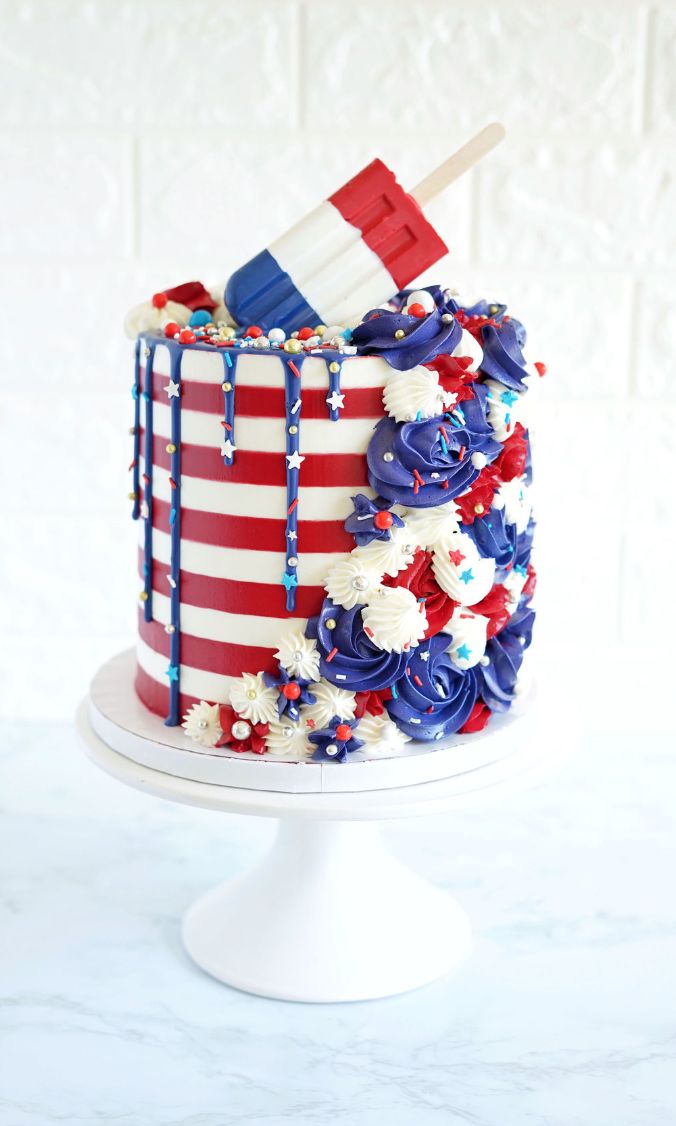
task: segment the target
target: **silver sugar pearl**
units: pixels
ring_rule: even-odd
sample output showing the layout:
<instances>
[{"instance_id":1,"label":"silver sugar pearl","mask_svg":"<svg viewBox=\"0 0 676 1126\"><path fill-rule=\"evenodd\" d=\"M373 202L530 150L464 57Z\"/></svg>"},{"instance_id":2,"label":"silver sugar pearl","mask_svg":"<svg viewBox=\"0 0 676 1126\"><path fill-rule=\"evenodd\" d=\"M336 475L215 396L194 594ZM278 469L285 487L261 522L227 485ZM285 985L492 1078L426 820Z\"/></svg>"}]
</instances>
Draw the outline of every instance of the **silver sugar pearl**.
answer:
<instances>
[{"instance_id":1,"label":"silver sugar pearl","mask_svg":"<svg viewBox=\"0 0 676 1126\"><path fill-rule=\"evenodd\" d=\"M288 565L293 567L297 566L298 562L299 561L297 556L290 556L288 559Z\"/></svg>"},{"instance_id":2,"label":"silver sugar pearl","mask_svg":"<svg viewBox=\"0 0 676 1126\"><path fill-rule=\"evenodd\" d=\"M292 652L292 656L295 662L300 662L303 658L303 651L298 649Z\"/></svg>"},{"instance_id":3,"label":"silver sugar pearl","mask_svg":"<svg viewBox=\"0 0 676 1126\"><path fill-rule=\"evenodd\" d=\"M330 756L335 756L338 752L338 748L336 744L332 743L326 746L326 754Z\"/></svg>"},{"instance_id":4,"label":"silver sugar pearl","mask_svg":"<svg viewBox=\"0 0 676 1126\"><path fill-rule=\"evenodd\" d=\"M448 324L452 323L454 319L453 314L449 313L443 313L441 319L443 324Z\"/></svg>"},{"instance_id":5,"label":"silver sugar pearl","mask_svg":"<svg viewBox=\"0 0 676 1126\"><path fill-rule=\"evenodd\" d=\"M485 667L489 665L490 664L490 660L488 656L485 655L481 657L479 662L481 666Z\"/></svg>"},{"instance_id":6,"label":"silver sugar pearl","mask_svg":"<svg viewBox=\"0 0 676 1126\"><path fill-rule=\"evenodd\" d=\"M383 459L384 461L389 463L393 461L394 459L394 455L392 452L388 451L383 454Z\"/></svg>"},{"instance_id":7,"label":"silver sugar pearl","mask_svg":"<svg viewBox=\"0 0 676 1126\"><path fill-rule=\"evenodd\" d=\"M197 725L199 729L204 730L207 728L208 724L206 720L202 719L203 720L199 720Z\"/></svg>"},{"instance_id":8,"label":"silver sugar pearl","mask_svg":"<svg viewBox=\"0 0 676 1126\"><path fill-rule=\"evenodd\" d=\"M290 725L285 725L282 729L282 735L286 738L290 738L293 736L294 730Z\"/></svg>"},{"instance_id":9,"label":"silver sugar pearl","mask_svg":"<svg viewBox=\"0 0 676 1126\"><path fill-rule=\"evenodd\" d=\"M235 739L239 741L242 741L248 738L251 732L251 727L249 723L244 720L237 720L232 727L232 734Z\"/></svg>"},{"instance_id":10,"label":"silver sugar pearl","mask_svg":"<svg viewBox=\"0 0 676 1126\"><path fill-rule=\"evenodd\" d=\"M358 575L352 580L352 584L355 589L359 591L363 591L367 589L368 585L368 579L363 575Z\"/></svg>"}]
</instances>

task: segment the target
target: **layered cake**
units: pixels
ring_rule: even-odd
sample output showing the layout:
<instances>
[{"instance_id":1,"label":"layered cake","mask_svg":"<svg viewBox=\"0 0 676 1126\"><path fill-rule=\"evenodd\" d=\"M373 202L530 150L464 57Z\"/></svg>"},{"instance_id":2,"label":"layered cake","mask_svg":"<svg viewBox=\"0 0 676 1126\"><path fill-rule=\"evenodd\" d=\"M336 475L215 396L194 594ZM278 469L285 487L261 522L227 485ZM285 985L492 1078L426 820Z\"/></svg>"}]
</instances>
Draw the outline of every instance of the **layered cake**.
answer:
<instances>
[{"instance_id":1,"label":"layered cake","mask_svg":"<svg viewBox=\"0 0 676 1126\"><path fill-rule=\"evenodd\" d=\"M136 338L131 499L139 528L140 609L136 691L143 704L170 725L184 725L186 745L221 753L342 761L355 752L365 756L403 752L410 740L433 744L483 729L493 713L508 710L520 688L520 671L533 629L531 465L525 398L545 368L525 360L526 330L500 303L465 303L440 286L402 292L346 324L309 322L292 331L281 323L234 324L221 290L210 292L197 282L157 294L129 315L127 329Z\"/></svg>"}]
</instances>

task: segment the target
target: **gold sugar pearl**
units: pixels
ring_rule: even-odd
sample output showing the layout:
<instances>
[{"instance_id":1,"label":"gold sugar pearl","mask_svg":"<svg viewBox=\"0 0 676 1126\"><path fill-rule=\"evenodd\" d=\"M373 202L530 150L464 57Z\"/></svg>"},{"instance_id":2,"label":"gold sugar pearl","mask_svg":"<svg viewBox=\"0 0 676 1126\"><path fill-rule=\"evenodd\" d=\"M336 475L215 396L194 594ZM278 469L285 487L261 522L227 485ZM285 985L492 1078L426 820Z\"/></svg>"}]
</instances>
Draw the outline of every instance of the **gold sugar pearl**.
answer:
<instances>
[{"instance_id":1,"label":"gold sugar pearl","mask_svg":"<svg viewBox=\"0 0 676 1126\"><path fill-rule=\"evenodd\" d=\"M168 443L165 448L167 453L172 454L176 453L177 449L176 445L173 443Z\"/></svg>"},{"instance_id":2,"label":"gold sugar pearl","mask_svg":"<svg viewBox=\"0 0 676 1126\"><path fill-rule=\"evenodd\" d=\"M400 339L404 337L405 336L405 332L403 329L399 329L395 331L394 335L395 339Z\"/></svg>"},{"instance_id":3,"label":"gold sugar pearl","mask_svg":"<svg viewBox=\"0 0 676 1126\"><path fill-rule=\"evenodd\" d=\"M327 326L323 324L320 324L316 326L314 331L316 335L321 337L325 334Z\"/></svg>"},{"instance_id":4,"label":"gold sugar pearl","mask_svg":"<svg viewBox=\"0 0 676 1126\"><path fill-rule=\"evenodd\" d=\"M133 491L128 494L128 500L133 501L137 499L137 495L138 495L136 491Z\"/></svg>"},{"instance_id":5,"label":"gold sugar pearl","mask_svg":"<svg viewBox=\"0 0 676 1126\"><path fill-rule=\"evenodd\" d=\"M340 365L338 362L334 361L329 364L329 371L334 374L340 372Z\"/></svg>"},{"instance_id":6,"label":"gold sugar pearl","mask_svg":"<svg viewBox=\"0 0 676 1126\"><path fill-rule=\"evenodd\" d=\"M249 699L254 700L256 699L257 694L255 690L253 689L249 689L246 694Z\"/></svg>"},{"instance_id":7,"label":"gold sugar pearl","mask_svg":"<svg viewBox=\"0 0 676 1126\"><path fill-rule=\"evenodd\" d=\"M336 626L336 621L332 618L328 618L325 623L327 630L333 630Z\"/></svg>"},{"instance_id":8,"label":"gold sugar pearl","mask_svg":"<svg viewBox=\"0 0 676 1126\"><path fill-rule=\"evenodd\" d=\"M475 514L480 515L484 513L485 509L483 504L477 503L474 507Z\"/></svg>"},{"instance_id":9,"label":"gold sugar pearl","mask_svg":"<svg viewBox=\"0 0 676 1126\"><path fill-rule=\"evenodd\" d=\"M232 391L232 386L231 382L227 381L225 381L222 385L222 390L227 393L228 392Z\"/></svg>"},{"instance_id":10,"label":"gold sugar pearl","mask_svg":"<svg viewBox=\"0 0 676 1126\"><path fill-rule=\"evenodd\" d=\"M289 426L288 430L289 434L294 435L298 433L298 426L294 424L293 424Z\"/></svg>"},{"instance_id":11,"label":"gold sugar pearl","mask_svg":"<svg viewBox=\"0 0 676 1126\"><path fill-rule=\"evenodd\" d=\"M140 592L139 597L140 601L145 602L148 600L149 596L148 592L144 591Z\"/></svg>"}]
</instances>

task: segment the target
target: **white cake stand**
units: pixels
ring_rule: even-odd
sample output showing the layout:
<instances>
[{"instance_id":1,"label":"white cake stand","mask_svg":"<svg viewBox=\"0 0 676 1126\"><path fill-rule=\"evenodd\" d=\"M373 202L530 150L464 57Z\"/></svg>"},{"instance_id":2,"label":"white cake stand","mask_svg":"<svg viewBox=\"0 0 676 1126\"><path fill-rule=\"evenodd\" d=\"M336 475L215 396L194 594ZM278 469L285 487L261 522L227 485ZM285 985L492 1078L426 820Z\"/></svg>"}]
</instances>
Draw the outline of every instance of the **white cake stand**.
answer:
<instances>
[{"instance_id":1,"label":"white cake stand","mask_svg":"<svg viewBox=\"0 0 676 1126\"><path fill-rule=\"evenodd\" d=\"M471 943L470 923L463 909L449 896L409 870L385 850L375 821L451 810L500 797L548 774L565 752L564 740L549 732L542 738L540 709L534 705L521 719L455 743L457 770L451 772L453 746L406 755L405 784L396 782L403 759L366 762L362 789L344 790L345 764L242 762L242 756L229 756L233 772L246 766L243 785L203 780L218 757L216 773L223 770L223 755L201 754L181 746L181 730L168 729L136 701L133 690L133 656L123 654L102 666L76 719L88 755L99 767L128 785L174 801L227 812L279 818L280 825L271 850L252 870L210 891L194 903L184 918L183 939L188 952L199 966L226 984L260 995L292 1001L327 1002L372 999L411 990L445 974L468 954ZM446 756L445 777L429 779L431 759ZM313 769L314 784L297 773ZM278 767L276 779L269 774L268 766ZM278 774L289 771L287 783Z\"/></svg>"}]
</instances>

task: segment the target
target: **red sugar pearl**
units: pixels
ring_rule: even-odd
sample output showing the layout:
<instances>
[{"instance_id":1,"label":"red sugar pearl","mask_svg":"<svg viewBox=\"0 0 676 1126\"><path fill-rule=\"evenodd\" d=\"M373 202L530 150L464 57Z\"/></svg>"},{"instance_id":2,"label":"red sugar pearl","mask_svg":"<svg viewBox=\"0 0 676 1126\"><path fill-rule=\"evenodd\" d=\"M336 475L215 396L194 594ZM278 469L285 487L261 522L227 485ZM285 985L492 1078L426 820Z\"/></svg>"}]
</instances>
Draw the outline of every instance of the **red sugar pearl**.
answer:
<instances>
[{"instance_id":1,"label":"red sugar pearl","mask_svg":"<svg viewBox=\"0 0 676 1126\"><path fill-rule=\"evenodd\" d=\"M314 330L307 326L303 326L298 332L298 339L302 340L306 340L310 338L315 335Z\"/></svg>"},{"instance_id":2,"label":"red sugar pearl","mask_svg":"<svg viewBox=\"0 0 676 1126\"><path fill-rule=\"evenodd\" d=\"M297 699L301 693L301 688L297 683L291 682L282 686L282 693L286 699L293 700Z\"/></svg>"},{"instance_id":3,"label":"red sugar pearl","mask_svg":"<svg viewBox=\"0 0 676 1126\"><path fill-rule=\"evenodd\" d=\"M183 344L187 344L195 342L197 338L195 333L191 330L187 328L185 328L179 332L179 342Z\"/></svg>"},{"instance_id":4,"label":"red sugar pearl","mask_svg":"<svg viewBox=\"0 0 676 1126\"><path fill-rule=\"evenodd\" d=\"M379 511L374 517L374 526L380 530L385 530L390 528L393 523L393 517L391 512L387 511Z\"/></svg>"},{"instance_id":5,"label":"red sugar pearl","mask_svg":"<svg viewBox=\"0 0 676 1126\"><path fill-rule=\"evenodd\" d=\"M164 333L166 337L173 338L181 331L180 327L177 323L173 322L168 322L164 327Z\"/></svg>"},{"instance_id":6,"label":"red sugar pearl","mask_svg":"<svg viewBox=\"0 0 676 1126\"><path fill-rule=\"evenodd\" d=\"M259 326L255 325L251 325L246 328L244 335L246 337L257 338L263 335L263 330Z\"/></svg>"},{"instance_id":7,"label":"red sugar pearl","mask_svg":"<svg viewBox=\"0 0 676 1126\"><path fill-rule=\"evenodd\" d=\"M340 724L336 727L335 736L338 741L345 742L349 740L352 736L352 731L350 726L346 724Z\"/></svg>"},{"instance_id":8,"label":"red sugar pearl","mask_svg":"<svg viewBox=\"0 0 676 1126\"><path fill-rule=\"evenodd\" d=\"M410 315L412 315L418 318L424 318L427 314L425 309L423 305L419 302L415 302L408 306L406 311Z\"/></svg>"},{"instance_id":9,"label":"red sugar pearl","mask_svg":"<svg viewBox=\"0 0 676 1126\"><path fill-rule=\"evenodd\" d=\"M152 300L152 305L157 309L161 309L165 307L168 301L166 294L162 292L158 292L153 295Z\"/></svg>"}]
</instances>

